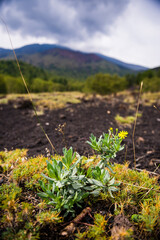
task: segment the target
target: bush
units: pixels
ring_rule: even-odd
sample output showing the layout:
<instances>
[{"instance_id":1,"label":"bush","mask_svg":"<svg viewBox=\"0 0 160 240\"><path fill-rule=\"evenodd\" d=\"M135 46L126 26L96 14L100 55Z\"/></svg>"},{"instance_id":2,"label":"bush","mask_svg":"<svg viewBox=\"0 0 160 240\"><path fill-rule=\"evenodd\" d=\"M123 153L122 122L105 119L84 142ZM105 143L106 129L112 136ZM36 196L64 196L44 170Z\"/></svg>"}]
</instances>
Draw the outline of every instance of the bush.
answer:
<instances>
[{"instance_id":1,"label":"bush","mask_svg":"<svg viewBox=\"0 0 160 240\"><path fill-rule=\"evenodd\" d=\"M4 93L2 94L7 93L7 89L5 81L3 76L0 75L0 93Z\"/></svg>"},{"instance_id":2,"label":"bush","mask_svg":"<svg viewBox=\"0 0 160 240\"><path fill-rule=\"evenodd\" d=\"M53 86L54 86L52 82L51 81L47 81L43 80L40 78L36 78L34 79L33 80L31 87L30 85L30 90L33 92L49 92L53 91Z\"/></svg>"},{"instance_id":3,"label":"bush","mask_svg":"<svg viewBox=\"0 0 160 240\"><path fill-rule=\"evenodd\" d=\"M155 92L160 91L160 78L158 77L155 77L151 78L145 78L143 81L143 87L144 91L148 91Z\"/></svg>"},{"instance_id":4,"label":"bush","mask_svg":"<svg viewBox=\"0 0 160 240\"><path fill-rule=\"evenodd\" d=\"M108 94L110 93L114 93L123 90L127 87L127 82L125 78L124 77L120 77L116 75L110 76L112 75L99 73L94 76L88 78L87 81L86 86L90 91L101 94L102 95Z\"/></svg>"},{"instance_id":5,"label":"bush","mask_svg":"<svg viewBox=\"0 0 160 240\"><path fill-rule=\"evenodd\" d=\"M6 77L4 78L7 90L7 93L24 93L26 92L24 84L21 78L8 76L4 76Z\"/></svg>"}]
</instances>

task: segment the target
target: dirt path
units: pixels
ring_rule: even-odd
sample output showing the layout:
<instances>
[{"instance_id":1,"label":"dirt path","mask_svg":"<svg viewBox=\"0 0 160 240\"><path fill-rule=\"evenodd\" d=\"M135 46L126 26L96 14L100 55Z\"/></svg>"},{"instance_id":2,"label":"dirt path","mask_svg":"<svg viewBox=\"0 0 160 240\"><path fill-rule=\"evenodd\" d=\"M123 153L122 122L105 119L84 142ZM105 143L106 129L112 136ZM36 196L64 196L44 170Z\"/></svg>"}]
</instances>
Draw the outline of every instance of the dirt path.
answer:
<instances>
[{"instance_id":1,"label":"dirt path","mask_svg":"<svg viewBox=\"0 0 160 240\"><path fill-rule=\"evenodd\" d=\"M79 104L70 104L67 108L50 111L46 111L44 115L40 117L41 122L46 132L55 146L57 153L62 153L62 149L65 145L68 147L72 146L79 154L84 155L93 154L92 150L86 142L89 138L90 134L92 133L98 137L104 132L106 132L111 127L127 130L129 133L128 138L124 141L128 150L119 153L115 161L122 163L126 160L130 162L132 167L133 159L133 154L132 137L133 127L119 127L114 119L115 115L118 114L125 116L134 114L133 110L130 110L129 105L123 102L121 98L112 100L94 98L92 99L83 101ZM39 125L29 106L22 105L15 109L12 103L5 105L0 105L0 150L9 149L7 150L18 148L25 148L29 149L28 154L32 156L40 154L46 154L46 147L51 151L50 146L39 126ZM138 119L135 135L136 153L137 164L140 164L136 167L143 169L144 168L153 172L157 167L160 160L160 114L154 107L140 106L140 110L142 113L142 117ZM59 123L61 127L65 123L64 132L64 136L58 129ZM160 172L157 168L156 173Z\"/></svg>"}]
</instances>

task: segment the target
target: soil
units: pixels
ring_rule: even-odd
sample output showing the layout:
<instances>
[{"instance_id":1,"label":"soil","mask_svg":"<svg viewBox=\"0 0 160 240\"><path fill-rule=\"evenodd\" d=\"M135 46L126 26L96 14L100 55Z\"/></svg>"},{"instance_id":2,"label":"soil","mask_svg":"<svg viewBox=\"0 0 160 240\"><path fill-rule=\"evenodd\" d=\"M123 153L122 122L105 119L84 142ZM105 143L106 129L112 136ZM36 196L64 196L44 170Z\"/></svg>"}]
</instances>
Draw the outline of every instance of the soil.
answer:
<instances>
[{"instance_id":1,"label":"soil","mask_svg":"<svg viewBox=\"0 0 160 240\"><path fill-rule=\"evenodd\" d=\"M119 126L115 120L115 116L118 114L122 116L135 115L135 110L127 103L125 103L122 97L106 98L98 98L94 97L88 100L84 99L78 104L68 104L66 108L51 111L47 110L44 113L39 119L43 127L53 144L56 150L53 151L46 137L41 129L36 117L34 116L31 103L23 99L9 102L9 104L0 104L0 151L5 149L10 150L18 148L28 148L28 156L36 156L40 154L46 155L50 152L52 154L57 153L62 155L62 148L72 146L75 151L82 155L89 156L95 154L86 142L92 133L98 137L104 132L107 132L110 127L116 129L128 131L128 136L124 141L125 146L124 150L119 153L114 161L121 163L127 161L130 163L130 167L134 167L133 134L133 129L134 125L129 126ZM158 167L160 163L160 112L152 106L148 106L140 105L139 111L143 114L137 120L134 138L135 146L135 156L138 169L146 169L151 172L158 175L160 171ZM107 232L110 232L113 238L118 239L116 234L124 229L128 230L132 226L128 219L121 214L113 218L113 204L100 201L92 205L92 213L87 215L82 219L85 224L79 224L77 229L84 231L87 225L93 224L93 217L94 213L99 212L106 216L108 223ZM42 227L40 231L40 239L75 239L72 237L65 237L59 235L61 231L71 219L70 218L64 223L58 224L55 229L50 226ZM27 192L23 194L25 199L31 194ZM82 210L77 209L76 213L79 214ZM134 239L139 239L138 232ZM83 208L87 207L84 202ZM159 110L158 103L155 104Z\"/></svg>"},{"instance_id":2,"label":"soil","mask_svg":"<svg viewBox=\"0 0 160 240\"><path fill-rule=\"evenodd\" d=\"M55 153L62 154L62 148L72 146L75 151L82 155L88 156L94 153L90 147L86 142L89 138L91 133L99 137L103 132L107 132L110 127L116 129L128 131L128 136L125 140L125 149L118 154L115 161L119 163L126 161L130 162L130 167L133 167L134 157L132 136L133 130L133 126L119 126L115 120L115 116L119 114L122 116L135 115L135 110L131 109L129 104L124 102L122 97L106 98L98 98L94 97L88 100L84 99L78 104L68 104L66 108L51 111L47 110L45 112L39 119L45 131L48 135L54 146L57 151L53 151L38 122L36 117L33 115L32 105L22 99L15 109L15 102L11 102L8 104L0 104L0 151L5 149L9 150L19 148L28 148L28 156L35 156L41 154L46 155L48 150L49 150L51 154ZM160 112L152 106L146 106L140 105L139 111L143 114L137 121L134 140L135 140L135 157L137 161L137 168L142 169L146 169L153 172L160 173L158 166L160 162Z\"/></svg>"}]
</instances>

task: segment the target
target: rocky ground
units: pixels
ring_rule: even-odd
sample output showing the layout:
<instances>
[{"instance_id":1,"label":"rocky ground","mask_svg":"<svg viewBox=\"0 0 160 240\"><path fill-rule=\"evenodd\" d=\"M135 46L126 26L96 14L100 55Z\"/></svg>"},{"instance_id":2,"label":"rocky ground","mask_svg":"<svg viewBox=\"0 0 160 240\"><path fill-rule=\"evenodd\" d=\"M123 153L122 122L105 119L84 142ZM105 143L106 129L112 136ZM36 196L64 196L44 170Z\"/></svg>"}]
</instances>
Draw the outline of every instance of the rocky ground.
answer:
<instances>
[{"instance_id":1,"label":"rocky ground","mask_svg":"<svg viewBox=\"0 0 160 240\"><path fill-rule=\"evenodd\" d=\"M115 161L121 163L125 161L129 161L132 168L134 160L132 135L133 131L133 125L121 126L115 121L115 117L118 113L122 116L135 115L135 109L131 108L129 104L124 102L122 97L106 98L98 98L94 97L88 100L84 99L78 104L68 104L66 108L54 110L50 111L46 110L43 115L38 117L41 123L53 144L55 148L54 152L61 154L64 146L68 147L72 146L75 151L82 155L92 155L93 151L86 142L89 138L90 134L92 133L98 137L104 132L107 132L110 127L114 129L125 130L129 132L127 139L124 141L125 145L125 149L119 153ZM46 149L53 153L52 149L39 124L36 117L34 116L31 104L30 104L22 99L21 100L15 109L15 101L10 101L10 103L0 105L0 150L8 149L9 150L17 148L28 148L28 155L31 156L42 154L46 155ZM160 112L152 106L140 105L139 111L143 114L138 119L135 132L135 155L137 167L139 169L147 169L158 174L160 172L158 166L160 162Z\"/></svg>"}]
</instances>

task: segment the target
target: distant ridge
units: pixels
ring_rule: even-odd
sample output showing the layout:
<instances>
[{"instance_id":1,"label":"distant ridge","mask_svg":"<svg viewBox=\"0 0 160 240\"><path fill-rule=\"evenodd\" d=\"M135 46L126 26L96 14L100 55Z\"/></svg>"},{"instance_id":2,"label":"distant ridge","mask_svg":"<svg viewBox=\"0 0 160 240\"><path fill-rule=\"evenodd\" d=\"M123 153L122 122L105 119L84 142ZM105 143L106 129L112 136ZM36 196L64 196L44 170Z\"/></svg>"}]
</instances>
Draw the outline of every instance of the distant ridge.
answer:
<instances>
[{"instance_id":1,"label":"distant ridge","mask_svg":"<svg viewBox=\"0 0 160 240\"><path fill-rule=\"evenodd\" d=\"M40 67L49 71L57 75L65 76L71 78L84 79L89 76L100 72L102 73L117 74L122 76L128 73L134 73L134 72L147 70L148 68L142 66L126 63L110 57L108 57L98 53L87 53L70 49L70 48L62 46L55 44L30 44L32 45L27 45L20 48L15 49L18 59L35 66ZM0 48L0 59L14 59L13 50Z\"/></svg>"},{"instance_id":2,"label":"distant ridge","mask_svg":"<svg viewBox=\"0 0 160 240\"><path fill-rule=\"evenodd\" d=\"M116 64L123 67L133 70L138 71L144 71L148 69L148 68L143 66L132 64L126 63L121 61L114 58L113 58L106 56L105 56L101 54L97 54L97 55L106 60Z\"/></svg>"}]
</instances>

